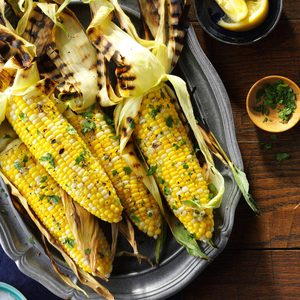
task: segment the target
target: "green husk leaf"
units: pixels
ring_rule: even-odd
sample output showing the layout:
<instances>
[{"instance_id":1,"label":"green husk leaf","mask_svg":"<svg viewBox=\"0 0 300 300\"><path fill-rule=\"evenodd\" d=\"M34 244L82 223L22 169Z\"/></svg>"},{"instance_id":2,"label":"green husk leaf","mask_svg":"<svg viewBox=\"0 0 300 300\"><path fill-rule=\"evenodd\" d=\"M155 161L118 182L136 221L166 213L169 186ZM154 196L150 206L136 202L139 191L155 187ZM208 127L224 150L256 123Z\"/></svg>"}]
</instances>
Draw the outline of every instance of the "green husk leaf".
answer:
<instances>
[{"instance_id":1,"label":"green husk leaf","mask_svg":"<svg viewBox=\"0 0 300 300\"><path fill-rule=\"evenodd\" d=\"M249 183L246 174L241 170L232 162L223 149L212 132L207 132L200 126L197 127L205 139L206 143L210 149L211 152L222 161L222 163L229 166L231 170L235 180L242 194L250 208L252 209L255 214L259 215L260 212L255 201L249 191Z\"/></svg>"},{"instance_id":2,"label":"green husk leaf","mask_svg":"<svg viewBox=\"0 0 300 300\"><path fill-rule=\"evenodd\" d=\"M155 252L155 261L157 265L160 263L161 256L166 242L167 232L167 227L165 221L162 221L161 232L157 239L156 243Z\"/></svg>"}]
</instances>

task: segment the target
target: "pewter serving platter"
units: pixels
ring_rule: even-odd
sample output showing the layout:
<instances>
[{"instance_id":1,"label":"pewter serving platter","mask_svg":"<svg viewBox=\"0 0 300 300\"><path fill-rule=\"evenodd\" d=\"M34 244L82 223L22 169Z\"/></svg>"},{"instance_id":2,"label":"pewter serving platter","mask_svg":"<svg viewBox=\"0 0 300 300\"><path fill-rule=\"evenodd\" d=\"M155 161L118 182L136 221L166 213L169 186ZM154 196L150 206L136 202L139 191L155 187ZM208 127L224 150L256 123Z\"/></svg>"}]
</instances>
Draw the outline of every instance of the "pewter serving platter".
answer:
<instances>
[{"instance_id":1,"label":"pewter serving platter","mask_svg":"<svg viewBox=\"0 0 300 300\"><path fill-rule=\"evenodd\" d=\"M226 184L226 190L221 207L216 211L214 241L216 248L206 245L201 245L206 254L212 258L211 262L190 256L183 248L179 246L169 234L167 240L161 263L158 267L150 267L147 263L138 264L135 259L126 257L117 258L114 264L114 270L108 283L104 283L117 299L135 300L140 299L164 299L176 293L188 284L208 266L222 251L226 245L233 226L235 209L241 196L229 170L217 162L217 166L224 176ZM186 80L190 89L194 91L193 95L195 112L198 117L204 119L209 127L214 133L228 154L238 167L242 168L242 160L236 139L230 103L224 87L215 70L205 55L198 43L194 30L191 26L187 32L186 44L179 63L179 68ZM14 260L19 269L28 276L39 282L59 297L72 300L87 299L82 294L65 285L54 271L39 241L39 236L36 231L23 221L13 206L7 188L1 180L0 206L0 241L4 250L10 258ZM153 257L155 243L142 234L137 235L140 253ZM138 7L135 1L121 1L126 12L134 18L138 17ZM89 19L88 14L78 3L73 3L72 7L82 21L87 24ZM77 280L58 254L53 252L57 262L63 272L68 273L75 281ZM92 300L101 298L89 289L85 288ZM126 247L126 242L121 240L121 247Z\"/></svg>"}]
</instances>

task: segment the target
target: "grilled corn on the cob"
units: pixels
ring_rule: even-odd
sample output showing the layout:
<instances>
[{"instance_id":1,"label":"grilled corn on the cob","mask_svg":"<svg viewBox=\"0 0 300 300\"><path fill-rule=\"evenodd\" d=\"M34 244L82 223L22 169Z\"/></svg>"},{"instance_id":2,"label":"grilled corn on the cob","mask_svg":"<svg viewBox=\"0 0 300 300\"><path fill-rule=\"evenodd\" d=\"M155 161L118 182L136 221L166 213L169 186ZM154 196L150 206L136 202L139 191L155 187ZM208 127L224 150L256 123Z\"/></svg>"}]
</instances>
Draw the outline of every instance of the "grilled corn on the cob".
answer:
<instances>
[{"instance_id":1,"label":"grilled corn on the cob","mask_svg":"<svg viewBox=\"0 0 300 300\"><path fill-rule=\"evenodd\" d=\"M209 240L212 236L213 227L214 225L212 209L202 209L201 207L209 202L210 193L208 185L203 176L203 171L196 156L191 142L184 126L180 119L174 104L175 100L171 98L164 86L144 96L139 115L135 120L136 127L134 133L141 150L146 158L149 165L156 170L155 175L157 181L162 192L165 196L170 207L178 218L190 233L200 240Z\"/></svg>"},{"instance_id":2,"label":"grilled corn on the cob","mask_svg":"<svg viewBox=\"0 0 300 300\"><path fill-rule=\"evenodd\" d=\"M0 154L1 169L3 173L15 186L26 200L37 216L53 237L57 240L64 250L75 262L75 263L85 271L91 273L92 271L88 261L83 252L78 248L78 244L72 233L65 214L63 205L60 196L60 187L48 174L44 168L36 161L26 146L22 142L12 144L10 149ZM101 249L97 249L99 254L97 258L96 270L105 277L109 277L112 267L110 248L101 229L99 234Z\"/></svg>"},{"instance_id":3,"label":"grilled corn on the cob","mask_svg":"<svg viewBox=\"0 0 300 300\"><path fill-rule=\"evenodd\" d=\"M91 153L76 131L59 112L54 103L47 97L32 97L29 93L22 97L18 96L11 96L8 101L6 115L9 121L20 138L25 144L34 156L44 167L54 179L74 200L91 213L105 221L112 222L117 222L121 220L122 207L120 201L110 180L98 161Z\"/></svg>"},{"instance_id":4,"label":"grilled corn on the cob","mask_svg":"<svg viewBox=\"0 0 300 300\"><path fill-rule=\"evenodd\" d=\"M76 114L69 111L65 114L68 120L78 132L90 148L92 152L101 162L103 167L114 185L124 207L126 212L137 227L142 231L152 237L156 237L160 233L161 227L161 216L159 207L152 195L149 192L141 180L127 164L125 160L121 157L119 147L119 138L114 131L110 120L98 107L91 107L85 114Z\"/></svg>"}]
</instances>

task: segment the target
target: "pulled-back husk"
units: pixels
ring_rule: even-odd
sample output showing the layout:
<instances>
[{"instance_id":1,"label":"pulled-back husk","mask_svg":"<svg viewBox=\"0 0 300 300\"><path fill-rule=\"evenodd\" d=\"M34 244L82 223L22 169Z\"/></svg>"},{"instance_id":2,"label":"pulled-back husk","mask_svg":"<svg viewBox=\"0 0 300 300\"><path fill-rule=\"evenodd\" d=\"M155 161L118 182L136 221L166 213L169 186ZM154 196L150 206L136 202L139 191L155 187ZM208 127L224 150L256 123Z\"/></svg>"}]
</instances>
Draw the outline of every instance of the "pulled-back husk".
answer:
<instances>
[{"instance_id":1,"label":"pulled-back husk","mask_svg":"<svg viewBox=\"0 0 300 300\"><path fill-rule=\"evenodd\" d=\"M0 170L0 176L3 180L6 185L10 187L11 194L18 198L20 202L26 211L41 233L47 240L50 244L58 250L77 277L81 283L91 288L106 299L110 300L115 299L108 290L98 282L89 274L78 267L74 262L63 249L59 242L56 241L51 235L45 226L42 224L28 204L26 200L20 193L17 189L7 178ZM81 292L87 296L86 292L80 287L76 284L66 275L61 272L58 267L50 252L46 246L46 253L50 259L53 266L55 270L59 276L66 284L75 289ZM17 140L16 142L22 142Z\"/></svg>"}]
</instances>

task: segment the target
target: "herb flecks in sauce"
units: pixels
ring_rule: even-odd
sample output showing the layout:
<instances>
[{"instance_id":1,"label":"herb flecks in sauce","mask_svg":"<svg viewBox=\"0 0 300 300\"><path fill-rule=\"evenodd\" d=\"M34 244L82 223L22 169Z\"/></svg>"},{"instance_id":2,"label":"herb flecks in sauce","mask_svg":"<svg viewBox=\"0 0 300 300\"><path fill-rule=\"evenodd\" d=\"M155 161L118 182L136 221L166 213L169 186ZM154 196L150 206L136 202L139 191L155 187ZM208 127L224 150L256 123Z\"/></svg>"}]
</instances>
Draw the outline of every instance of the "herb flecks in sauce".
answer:
<instances>
[{"instance_id":1,"label":"herb flecks in sauce","mask_svg":"<svg viewBox=\"0 0 300 300\"><path fill-rule=\"evenodd\" d=\"M296 95L291 87L287 84L280 80L272 84L268 84L258 91L256 95L256 106L254 107L255 111L260 112L265 116L269 116L271 110L276 110L280 119L282 123L287 123L290 119L295 111L296 107L297 107L296 102ZM272 121L270 118L265 117L264 122Z\"/></svg>"}]
</instances>

